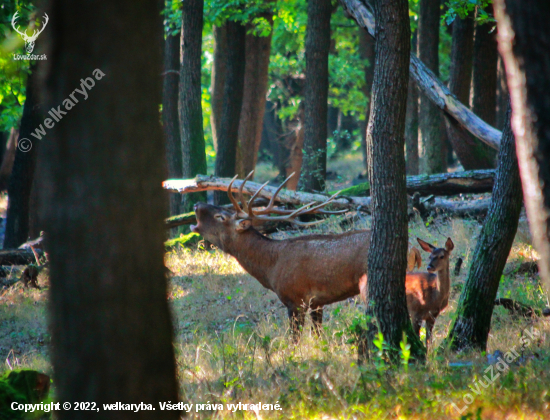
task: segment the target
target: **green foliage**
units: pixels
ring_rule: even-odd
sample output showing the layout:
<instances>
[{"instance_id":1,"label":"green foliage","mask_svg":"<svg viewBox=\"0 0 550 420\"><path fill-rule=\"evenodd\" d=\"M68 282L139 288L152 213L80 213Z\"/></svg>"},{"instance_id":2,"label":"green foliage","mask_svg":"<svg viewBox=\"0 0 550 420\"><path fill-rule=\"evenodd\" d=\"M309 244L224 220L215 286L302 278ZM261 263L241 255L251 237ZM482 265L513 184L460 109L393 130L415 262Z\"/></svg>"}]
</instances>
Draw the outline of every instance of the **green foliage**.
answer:
<instances>
[{"instance_id":1,"label":"green foliage","mask_svg":"<svg viewBox=\"0 0 550 420\"><path fill-rule=\"evenodd\" d=\"M448 8L445 14L442 15L441 19L445 24L449 25L454 21L456 17L463 19L468 16L475 16L477 22L481 24L495 22L494 17L485 10L488 5L492 3L492 0L450 0L445 4ZM477 16L475 13L477 8Z\"/></svg>"}]
</instances>

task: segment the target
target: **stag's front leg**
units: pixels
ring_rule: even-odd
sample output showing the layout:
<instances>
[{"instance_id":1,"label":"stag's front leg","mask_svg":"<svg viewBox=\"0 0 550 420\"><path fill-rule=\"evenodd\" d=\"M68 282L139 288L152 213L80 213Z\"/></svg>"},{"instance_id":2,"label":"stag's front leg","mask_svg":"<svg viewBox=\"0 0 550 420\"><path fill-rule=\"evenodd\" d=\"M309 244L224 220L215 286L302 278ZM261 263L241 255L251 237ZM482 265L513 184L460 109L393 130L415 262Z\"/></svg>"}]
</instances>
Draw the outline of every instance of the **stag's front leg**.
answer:
<instances>
[{"instance_id":1,"label":"stag's front leg","mask_svg":"<svg viewBox=\"0 0 550 420\"><path fill-rule=\"evenodd\" d=\"M311 316L313 324L312 327L312 331L318 336L320 336L322 330L323 314L323 309L324 308L320 307L319 308L311 310Z\"/></svg>"},{"instance_id":2,"label":"stag's front leg","mask_svg":"<svg viewBox=\"0 0 550 420\"><path fill-rule=\"evenodd\" d=\"M288 313L293 341L296 342L299 340L303 326L305 322L305 311L301 308L288 308Z\"/></svg>"},{"instance_id":3,"label":"stag's front leg","mask_svg":"<svg viewBox=\"0 0 550 420\"><path fill-rule=\"evenodd\" d=\"M426 349L427 351L432 338L432 332L434 327L435 321L435 317L433 316L428 316L430 317L426 319Z\"/></svg>"}]
</instances>

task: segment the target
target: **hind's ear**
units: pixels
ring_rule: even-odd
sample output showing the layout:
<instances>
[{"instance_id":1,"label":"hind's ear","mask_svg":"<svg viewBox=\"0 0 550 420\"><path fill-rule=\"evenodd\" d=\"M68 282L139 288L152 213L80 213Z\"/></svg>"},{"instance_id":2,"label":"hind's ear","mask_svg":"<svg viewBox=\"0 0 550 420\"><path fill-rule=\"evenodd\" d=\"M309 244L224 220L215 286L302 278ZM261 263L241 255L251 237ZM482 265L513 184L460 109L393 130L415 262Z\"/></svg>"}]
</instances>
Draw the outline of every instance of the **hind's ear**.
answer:
<instances>
[{"instance_id":1,"label":"hind's ear","mask_svg":"<svg viewBox=\"0 0 550 420\"><path fill-rule=\"evenodd\" d=\"M237 232L243 232L249 229L252 225L252 221L247 219L241 219L236 221L236 228L235 228Z\"/></svg>"},{"instance_id":2,"label":"hind's ear","mask_svg":"<svg viewBox=\"0 0 550 420\"><path fill-rule=\"evenodd\" d=\"M417 241L424 251L431 253L435 248L434 246L424 241L419 238L417 238Z\"/></svg>"},{"instance_id":3,"label":"hind's ear","mask_svg":"<svg viewBox=\"0 0 550 420\"><path fill-rule=\"evenodd\" d=\"M447 251L450 252L454 249L454 244L450 237L448 238L445 245Z\"/></svg>"}]
</instances>

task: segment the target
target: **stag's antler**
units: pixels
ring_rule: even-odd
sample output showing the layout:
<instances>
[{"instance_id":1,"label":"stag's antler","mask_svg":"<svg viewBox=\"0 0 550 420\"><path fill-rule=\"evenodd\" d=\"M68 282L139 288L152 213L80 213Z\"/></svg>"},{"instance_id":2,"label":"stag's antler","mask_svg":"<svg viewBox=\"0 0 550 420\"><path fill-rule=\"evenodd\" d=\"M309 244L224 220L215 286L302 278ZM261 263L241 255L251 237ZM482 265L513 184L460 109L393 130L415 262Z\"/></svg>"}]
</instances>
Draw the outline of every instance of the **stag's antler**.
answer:
<instances>
[{"instance_id":1,"label":"stag's antler","mask_svg":"<svg viewBox=\"0 0 550 420\"><path fill-rule=\"evenodd\" d=\"M232 192L232 186L237 177L236 175L230 182L227 192L230 200L239 216L245 218L252 220L269 221L288 221L299 226L311 226L323 222L323 220L312 222L303 222L294 219L300 216L308 214L342 214L348 210L332 211L323 210L323 208L331 202L338 196L339 192L333 195L324 202L314 206L315 202L307 204L295 210L286 210L274 206L277 196L284 186L296 173L291 173L277 189L264 209L258 210L253 210L253 202L268 183L269 181L264 183L252 196L248 203L244 198L243 189L247 181L252 177L254 170L247 175L241 184L238 190L239 198L244 208L240 207ZM282 216L266 216L269 214L278 214Z\"/></svg>"}]
</instances>

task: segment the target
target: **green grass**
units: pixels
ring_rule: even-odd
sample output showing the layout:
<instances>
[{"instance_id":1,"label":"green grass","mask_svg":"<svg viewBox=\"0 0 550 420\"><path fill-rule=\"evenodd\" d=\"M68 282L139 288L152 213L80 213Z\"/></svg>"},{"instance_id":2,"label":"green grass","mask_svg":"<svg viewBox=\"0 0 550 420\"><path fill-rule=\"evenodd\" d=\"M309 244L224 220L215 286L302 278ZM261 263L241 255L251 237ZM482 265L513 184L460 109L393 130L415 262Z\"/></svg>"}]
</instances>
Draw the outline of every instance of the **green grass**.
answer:
<instances>
[{"instance_id":1,"label":"green grass","mask_svg":"<svg viewBox=\"0 0 550 420\"><path fill-rule=\"evenodd\" d=\"M480 387L478 396L468 387L485 374L486 356L479 354L436 356L431 351L426 366L410 366L407 374L403 369L389 370L378 361L362 366L357 365L353 328L365 310L358 299L331 305L325 309L324 329L320 339L311 334L309 320L299 343L295 346L289 338L287 312L276 296L243 271L236 260L216 250L203 251L179 248L166 253L166 265L174 274L170 281L169 296L174 324L177 373L181 387L181 400L185 403L280 403L282 411L241 412L211 411L192 412L199 418L249 418L330 419L335 418L398 419L544 419L550 417L550 347L547 338L550 328L546 320L513 320L503 308L496 308L488 345L488 352L518 348L521 330L532 325L541 332L542 338L530 344L524 353L528 360L523 366L513 366L486 388ZM0 374L12 368L32 368L51 374L46 308L48 278L45 274L39 281L44 290L25 290L18 284L2 292L0 303L0 355L10 363L3 363ZM436 245L443 245L447 236L452 237L456 246L451 263L460 255L465 259L461 275L453 279L453 291L448 309L438 318L435 327L434 347L438 346L448 332L457 303L460 287L466 277L479 227L476 223L459 220L443 222L436 220L428 226L423 223L410 224L410 238L420 237ZM526 241L528 236L524 222L520 228L509 259L508 274L504 276L500 294L541 307L547 304L539 288L538 277L514 274L514 266L537 256ZM474 401L459 415L452 403L461 409L468 394L475 395ZM335 232L341 230L332 220L324 229ZM472 362L471 366L451 367L448 362Z\"/></svg>"}]
</instances>

